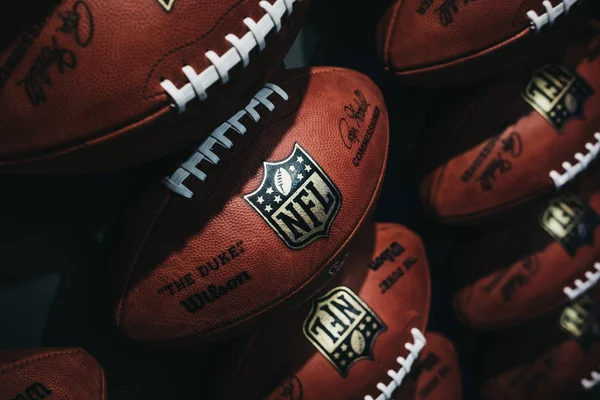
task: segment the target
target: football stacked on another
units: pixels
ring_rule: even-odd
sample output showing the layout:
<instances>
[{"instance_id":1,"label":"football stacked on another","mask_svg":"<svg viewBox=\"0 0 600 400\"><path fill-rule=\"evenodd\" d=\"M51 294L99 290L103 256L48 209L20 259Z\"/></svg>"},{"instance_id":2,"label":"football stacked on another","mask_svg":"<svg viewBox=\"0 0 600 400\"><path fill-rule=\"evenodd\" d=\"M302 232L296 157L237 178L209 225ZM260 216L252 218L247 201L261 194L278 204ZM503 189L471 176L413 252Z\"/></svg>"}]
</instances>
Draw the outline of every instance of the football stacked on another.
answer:
<instances>
[{"instance_id":1,"label":"football stacked on another","mask_svg":"<svg viewBox=\"0 0 600 400\"><path fill-rule=\"evenodd\" d=\"M154 0L139 2L127 2L111 0L62 0L45 2L48 10L39 17L33 18L9 44L0 50L0 172L56 173L80 173L114 169L137 164L163 156L202 139L238 108L240 101L244 101L281 63L303 22L310 0L236 0L214 1Z\"/></svg>"},{"instance_id":2,"label":"football stacked on another","mask_svg":"<svg viewBox=\"0 0 600 400\"><path fill-rule=\"evenodd\" d=\"M387 156L389 134L387 113L381 91L365 75L349 70L330 67L286 71L256 92L246 106L234 113L179 165L168 165L164 182L153 186L131 206L121 226L115 229L113 264L120 276L114 320L127 336L142 342L169 345L221 339L249 329L262 317L285 311L301 304L321 288L333 277L353 251L351 243L362 225L370 219L381 187Z\"/></svg>"},{"instance_id":3,"label":"football stacked on another","mask_svg":"<svg viewBox=\"0 0 600 400\"><path fill-rule=\"evenodd\" d=\"M377 34L378 52L386 68L407 82L425 85L449 85L467 82L493 75L536 50L554 45L556 38L567 29L562 22L569 22L567 16L575 11L585 0L513 0L491 1L453 0L396 0L388 9L379 23Z\"/></svg>"},{"instance_id":4,"label":"football stacked on another","mask_svg":"<svg viewBox=\"0 0 600 400\"><path fill-rule=\"evenodd\" d=\"M586 391L595 386L600 379L598 372L600 364L600 286L596 286L587 296L583 296L546 315L517 328L503 330L481 336L476 347L483 397L490 400L499 399L530 400L569 399L574 398L577 393Z\"/></svg>"},{"instance_id":5,"label":"football stacked on another","mask_svg":"<svg viewBox=\"0 0 600 400\"><path fill-rule=\"evenodd\" d=\"M578 180L572 189L546 196L517 210L506 220L471 229L460 236L460 242L456 243L450 261L460 289L454 297L454 306L461 319L471 327L479 329L490 329L518 324L562 305L583 295L598 283L600 276L600 171L591 171Z\"/></svg>"},{"instance_id":6,"label":"football stacked on another","mask_svg":"<svg viewBox=\"0 0 600 400\"><path fill-rule=\"evenodd\" d=\"M439 221L451 223L473 223L492 216L544 193L563 188L595 161L600 151L600 58L598 50L600 43L600 23L591 23L574 36L562 54L535 67L512 73L476 88L460 101L446 103L442 117L428 128L436 140L428 140L422 152L434 169L422 183L420 190L423 203L432 216ZM473 6L485 4L474 1Z\"/></svg>"},{"instance_id":7,"label":"football stacked on another","mask_svg":"<svg viewBox=\"0 0 600 400\"><path fill-rule=\"evenodd\" d=\"M47 348L40 348L36 349L12 350L0 351L0 400L33 400L42 399L79 400L107 400L106 384L103 371L95 359L82 349L76 348L55 349Z\"/></svg>"},{"instance_id":8,"label":"football stacked on another","mask_svg":"<svg viewBox=\"0 0 600 400\"><path fill-rule=\"evenodd\" d=\"M368 231L374 237L357 243L344 268L332 282L313 299L298 309L264 326L251 338L243 351L238 351L231 361L236 371L227 375L230 379L220 398L234 399L257 398L281 399L286 398L313 400L326 399L390 399L412 369L425 344L424 330L428 319L430 299L430 284L428 264L422 242L416 234L397 224L379 223Z\"/></svg>"},{"instance_id":9,"label":"football stacked on another","mask_svg":"<svg viewBox=\"0 0 600 400\"><path fill-rule=\"evenodd\" d=\"M445 337L437 333L427 332L425 336L426 340L426 344L410 374L410 378L416 381L416 387L414 395L405 397L396 396L396 400L410 399L419 400L463 400L461 374L455 347L452 342Z\"/></svg>"}]
</instances>

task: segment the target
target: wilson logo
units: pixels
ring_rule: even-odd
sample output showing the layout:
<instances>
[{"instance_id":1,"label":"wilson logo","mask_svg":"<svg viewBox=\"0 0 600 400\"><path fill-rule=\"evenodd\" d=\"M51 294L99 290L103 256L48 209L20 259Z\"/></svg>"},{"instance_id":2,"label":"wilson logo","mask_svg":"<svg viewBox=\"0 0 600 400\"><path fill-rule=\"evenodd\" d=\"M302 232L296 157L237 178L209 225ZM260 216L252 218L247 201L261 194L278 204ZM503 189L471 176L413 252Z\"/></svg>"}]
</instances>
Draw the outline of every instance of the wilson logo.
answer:
<instances>
[{"instance_id":1,"label":"wilson logo","mask_svg":"<svg viewBox=\"0 0 600 400\"><path fill-rule=\"evenodd\" d=\"M14 397L9 400L39 400L48 398L52 395L52 391L47 387L43 384L39 382L35 382L24 390L23 392L18 394Z\"/></svg>"},{"instance_id":2,"label":"wilson logo","mask_svg":"<svg viewBox=\"0 0 600 400\"><path fill-rule=\"evenodd\" d=\"M252 279L250 274L248 272L244 271L228 281L223 285L209 285L206 289L199 293L197 293L180 302L180 303L188 312L193 313L200 311L210 304L219 300L224 296L235 290L240 286L245 284Z\"/></svg>"}]
</instances>

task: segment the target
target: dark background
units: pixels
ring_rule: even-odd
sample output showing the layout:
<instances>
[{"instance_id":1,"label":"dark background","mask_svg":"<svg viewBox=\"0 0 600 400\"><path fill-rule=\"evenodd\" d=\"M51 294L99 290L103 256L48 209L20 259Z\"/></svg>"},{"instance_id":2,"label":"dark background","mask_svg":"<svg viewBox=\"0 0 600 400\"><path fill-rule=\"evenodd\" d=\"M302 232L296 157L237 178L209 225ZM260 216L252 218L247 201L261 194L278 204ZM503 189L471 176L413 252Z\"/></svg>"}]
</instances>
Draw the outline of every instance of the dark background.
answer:
<instances>
[{"instance_id":1,"label":"dark background","mask_svg":"<svg viewBox=\"0 0 600 400\"><path fill-rule=\"evenodd\" d=\"M151 174L152 166L143 166L135 169L102 175L67 177L0 177L0 335L0 349L42 346L83 346L103 364L108 376L110 399L201 398L208 378L200 373L209 369L212 357L197 349L147 349L125 340L110 322L109 296L111 288L110 275L104 259L103 232L114 220L127 196L137 191ZM418 178L416 172L419 133L425 120L432 117L439 106L436 91L400 86L384 71L375 53L374 40L374 23L386 5L384 1L362 2L355 0L313 0L313 7L307 23L286 61L286 67L313 65L336 65L359 70L372 78L384 92L390 116L391 148L386 180L375 218L379 221L394 221L405 225L422 235L427 248L432 275L433 297L429 329L446 334L458 346L466 399L479 399L472 379L471 334L456 321L450 305L449 270L445 263L447 251L452 244L453 230L429 222L422 212L417 195ZM587 398L600 398L600 393L590 393Z\"/></svg>"}]
</instances>

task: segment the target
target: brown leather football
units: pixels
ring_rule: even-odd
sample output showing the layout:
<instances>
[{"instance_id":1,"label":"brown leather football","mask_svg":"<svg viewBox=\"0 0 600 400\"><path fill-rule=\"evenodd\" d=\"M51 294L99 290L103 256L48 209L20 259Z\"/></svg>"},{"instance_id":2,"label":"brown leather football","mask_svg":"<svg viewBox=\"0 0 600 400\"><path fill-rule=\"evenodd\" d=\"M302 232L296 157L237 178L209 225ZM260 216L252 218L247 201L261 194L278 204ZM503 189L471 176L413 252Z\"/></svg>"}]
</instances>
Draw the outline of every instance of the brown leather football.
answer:
<instances>
[{"instance_id":1,"label":"brown leather football","mask_svg":"<svg viewBox=\"0 0 600 400\"><path fill-rule=\"evenodd\" d=\"M414 395L407 397L396 396L396 400L412 399L417 400L463 400L462 390L461 373L455 348L452 342L447 338L437 333L429 332L425 334L426 344L411 372L410 378L416 381L416 389Z\"/></svg>"},{"instance_id":2,"label":"brown leather football","mask_svg":"<svg viewBox=\"0 0 600 400\"><path fill-rule=\"evenodd\" d=\"M416 234L404 227L390 223L379 223L369 230L373 239L358 243L346 266L332 282L313 299L295 311L266 325L249 340L245 350L236 353L244 356L231 360L236 372L228 375L228 384L219 398L230 399L253 398L318 400L323 399L389 399L405 378L425 344L424 330L428 319L430 300L430 284L428 264L422 242Z\"/></svg>"},{"instance_id":3,"label":"brown leather football","mask_svg":"<svg viewBox=\"0 0 600 400\"><path fill-rule=\"evenodd\" d=\"M102 369L95 359L82 349L76 348L38 348L34 349L12 350L0 351L0 400L54 399L61 400L107 400L107 395L105 377Z\"/></svg>"},{"instance_id":4,"label":"brown leather football","mask_svg":"<svg viewBox=\"0 0 600 400\"><path fill-rule=\"evenodd\" d=\"M594 171L577 182L578 190L565 190L534 202L512 213L507 220L472 229L469 233L460 234L460 242L455 244L451 261L454 274L463 283L454 298L454 307L463 321L472 328L489 329L514 325L558 307L583 295L599 282L600 274L600 172Z\"/></svg>"},{"instance_id":5,"label":"brown leather football","mask_svg":"<svg viewBox=\"0 0 600 400\"><path fill-rule=\"evenodd\" d=\"M481 337L475 351L478 358L478 370L481 374L483 398L491 400L553 400L574 399L576 394L590 389L600 380L597 371L600 364L600 286L596 286L590 293L547 315L520 327L499 331Z\"/></svg>"},{"instance_id":6,"label":"brown leather football","mask_svg":"<svg viewBox=\"0 0 600 400\"><path fill-rule=\"evenodd\" d=\"M509 0L486 2L470 0L395 0L385 13L377 26L377 40L378 52L386 68L408 83L424 85L453 85L491 76L535 51L554 44L557 37L567 29L565 22L570 22L566 15L574 12L584 0Z\"/></svg>"},{"instance_id":7,"label":"brown leather football","mask_svg":"<svg viewBox=\"0 0 600 400\"><path fill-rule=\"evenodd\" d=\"M300 304L325 285L343 264L352 249L347 246L373 211L383 178L389 140L388 117L383 98L377 86L365 76L355 71L330 67L286 71L254 95L248 104L219 127L180 165L168 165L165 181L153 187L136 203L132 205L115 241L115 256L112 262L121 276L115 315L116 324L130 337L139 341L166 344L220 339L249 327L259 317Z\"/></svg>"},{"instance_id":8,"label":"brown leather football","mask_svg":"<svg viewBox=\"0 0 600 400\"><path fill-rule=\"evenodd\" d=\"M214 1L152 0L141 2L86 0L63 0L48 3L52 6L41 17L33 19L9 45L0 50L0 170L4 172L65 173L93 172L133 165L165 155L202 139L235 110L248 89L254 91L281 62L299 29L308 8L309 0L233 1Z\"/></svg>"},{"instance_id":9,"label":"brown leather football","mask_svg":"<svg viewBox=\"0 0 600 400\"><path fill-rule=\"evenodd\" d=\"M577 36L558 59L551 59L533 69L527 68L479 87L458 105L448 105L448 112L444 113L430 130L439 140L439 150L431 151L432 157L437 159L436 167L421 184L421 199L434 219L450 223L474 223L544 193L564 187L592 163L600 151L600 58L598 50L600 43L600 23L589 26L586 35ZM435 140L429 140L425 152L435 147Z\"/></svg>"}]
</instances>

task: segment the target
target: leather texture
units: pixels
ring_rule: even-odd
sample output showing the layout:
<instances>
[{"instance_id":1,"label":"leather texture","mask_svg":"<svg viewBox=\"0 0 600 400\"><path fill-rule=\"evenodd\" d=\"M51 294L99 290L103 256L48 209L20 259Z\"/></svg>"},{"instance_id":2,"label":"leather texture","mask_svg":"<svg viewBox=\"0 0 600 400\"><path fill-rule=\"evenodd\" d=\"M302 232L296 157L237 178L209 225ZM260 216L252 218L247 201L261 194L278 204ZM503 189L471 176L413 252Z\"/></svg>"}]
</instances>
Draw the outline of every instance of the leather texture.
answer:
<instances>
[{"instance_id":1,"label":"leather texture","mask_svg":"<svg viewBox=\"0 0 600 400\"><path fill-rule=\"evenodd\" d=\"M566 286L575 289L575 280L587 281L586 272L597 272L593 267L600 259L600 220L581 226L584 235L589 235L588 239L576 241L572 253L557 239L551 236L540 221L550 201L570 193L575 195L591 208L596 215L600 215L600 172L591 170L572 190L546 196L528 206L515 210L508 219L466 232L452 250L451 267L460 282L460 290L453 296L454 307L461 320L469 326L478 329L492 329L515 325L554 309L568 302L570 298L562 291ZM588 223L588 217L582 221ZM580 233L572 231L575 236Z\"/></svg>"},{"instance_id":2,"label":"leather texture","mask_svg":"<svg viewBox=\"0 0 600 400\"><path fill-rule=\"evenodd\" d=\"M405 399L411 398L415 400L459 400L463 399L462 392L461 373L455 348L452 342L447 338L437 333L429 332L425 336L427 342L414 369L414 373L416 373L416 390L414 396ZM402 400L404 397L397 396L395 400Z\"/></svg>"},{"instance_id":3,"label":"leather texture","mask_svg":"<svg viewBox=\"0 0 600 400\"><path fill-rule=\"evenodd\" d=\"M40 399L44 398L66 400L107 400L106 382L103 371L95 359L82 349L74 348L55 349L48 348L0 351L0 400L23 399Z\"/></svg>"},{"instance_id":4,"label":"leather texture","mask_svg":"<svg viewBox=\"0 0 600 400\"><path fill-rule=\"evenodd\" d=\"M272 81L289 95L287 102L276 96L269 98L275 108L271 113L262 105L256 107L262 119L256 124L247 116L240 121L249 131L244 135L226 134L234 143L231 150L214 147L221 160L216 166L204 161L198 167L208 175L205 183L190 175L184 182L194 193L191 200L175 194L159 183L133 203L121 227L117 228L112 265L119 277L115 315L116 324L132 339L159 344L179 344L218 339L247 330L264 316L299 305L327 283L351 250L347 246L358 230L371 216L381 187L387 156L389 136L388 117L383 98L375 84L362 74L339 68L322 67L310 69L286 71ZM301 146L320 167L339 191L341 198L335 206L340 208L332 221L326 237L318 239L302 248L292 249L244 197L261 188L264 173L263 162L280 162L291 155L296 145ZM210 290L211 285L221 286L244 273L244 284L193 313L188 311L181 303L189 297ZM346 136L340 135L340 121L348 118L346 112L361 110L357 103L363 104L362 121L349 121L356 129L356 141L346 147ZM195 280L192 285L172 294L164 288L188 274ZM170 176L178 167L169 164L162 176ZM364 153L357 167L353 161L362 148ZM267 201L262 207L278 205Z\"/></svg>"},{"instance_id":5,"label":"leather texture","mask_svg":"<svg viewBox=\"0 0 600 400\"><path fill-rule=\"evenodd\" d=\"M359 360L351 365L345 378L332 365L303 332L305 321L314 309L313 300L293 312L264 326L249 342L241 360L231 360L236 367L228 386L221 398L232 399L247 398L292 399L362 399L369 394L376 398L380 393L376 387L377 383L382 382L387 385L391 379L386 372L391 369L397 371L400 367L396 360L398 356L407 357L410 352L403 346L408 342L414 342L410 330L415 327L423 333L427 323L431 296L429 269L424 248L420 238L413 232L402 226L390 223L379 223L367 228L361 240L357 240L347 265L333 281L315 297L322 296L335 288L343 286L353 291L382 321L387 328L377 335L372 343L373 358ZM397 256L385 258L376 271L371 268L386 250L392 248L393 243L399 243L405 251ZM383 294L382 283L399 268L404 274ZM408 271L403 266L410 257L418 259ZM363 354L367 354L369 342Z\"/></svg>"},{"instance_id":6,"label":"leather texture","mask_svg":"<svg viewBox=\"0 0 600 400\"><path fill-rule=\"evenodd\" d=\"M546 26L536 35L532 29L526 12L532 10L539 14L546 12L540 0L513 0L486 2L463 0L397 0L387 10L379 22L377 30L377 40L378 52L386 68L408 83L430 86L462 84L493 75L528 54L534 49L548 43L559 28ZM552 4L558 4L558 0L552 0ZM561 15L560 19L568 19Z\"/></svg>"},{"instance_id":7,"label":"leather texture","mask_svg":"<svg viewBox=\"0 0 600 400\"><path fill-rule=\"evenodd\" d=\"M600 363L600 343L598 339L598 327L597 314L587 326L588 338L576 339L561 328L560 319L562 307L554 312L520 327L507 330L502 330L480 338L474 353L479 357L483 397L487 400L503 399L528 400L554 400L575 399L577 394L583 391L581 380L590 376L591 372L597 370ZM600 298L600 288L596 287L589 296L597 303Z\"/></svg>"},{"instance_id":8,"label":"leather texture","mask_svg":"<svg viewBox=\"0 0 600 400\"><path fill-rule=\"evenodd\" d=\"M534 68L526 68L519 72L511 73L475 89L466 100L441 117L430 129L440 138L437 146L433 141L425 151L432 159L430 163L438 166L423 181L420 188L421 198L431 216L440 222L462 224L473 224L492 218L518 204L556 188L549 172L565 173L563 163L577 164L576 153L587 154L586 143L597 144L595 134L600 131L600 58L596 49L600 44L600 25L594 25L589 37L575 39L560 57L558 64L569 68L581 78L575 78L582 88L581 96L572 101L573 112L561 124L551 123L525 99L523 94L532 82L532 76L543 76L549 63L558 61L556 56L539 64ZM547 116L562 111L560 103L570 96L566 91L555 98L555 109L543 111Z\"/></svg>"},{"instance_id":9,"label":"leather texture","mask_svg":"<svg viewBox=\"0 0 600 400\"><path fill-rule=\"evenodd\" d=\"M223 85L220 81L208 90L207 101L193 100L182 115L170 107L170 98L159 84L167 78L179 88L189 82L181 68L190 64L198 74L211 64L204 54L210 49L220 56L233 46L224 38L230 33L240 38L249 31L243 20L250 17L256 22L266 13L256 0L211 1L155 0L139 3L91 0L62 0L42 17L33 20L11 44L0 51L0 144L0 170L21 173L77 173L110 170L137 164L163 156L200 140L236 108L238 98L255 85L260 85L278 67L298 32L309 5L309 0L295 3L291 17L283 16L281 32L267 35L264 52L252 51L247 68L239 66L230 71L230 81Z\"/></svg>"}]
</instances>

